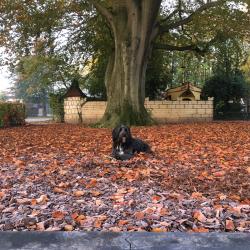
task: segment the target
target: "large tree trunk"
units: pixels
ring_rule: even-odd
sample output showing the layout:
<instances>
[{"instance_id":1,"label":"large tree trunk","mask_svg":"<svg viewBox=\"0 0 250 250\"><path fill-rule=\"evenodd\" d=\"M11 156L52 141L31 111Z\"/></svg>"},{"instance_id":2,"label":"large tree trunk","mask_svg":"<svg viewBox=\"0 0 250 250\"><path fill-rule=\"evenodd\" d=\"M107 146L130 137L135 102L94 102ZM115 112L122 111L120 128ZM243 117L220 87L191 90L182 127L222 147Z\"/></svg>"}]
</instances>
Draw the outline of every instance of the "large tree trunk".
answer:
<instances>
[{"instance_id":1,"label":"large tree trunk","mask_svg":"<svg viewBox=\"0 0 250 250\"><path fill-rule=\"evenodd\" d=\"M112 29L114 37L114 51L110 58L107 68L105 82L107 90L107 95L108 101L106 110L103 118L100 123L104 126L114 126L121 123L128 125L142 125L150 123L151 119L144 106L145 92L145 76L147 63L151 48L151 42L154 36L156 19L160 6L160 0L123 0L115 1L112 1Z\"/></svg>"}]
</instances>

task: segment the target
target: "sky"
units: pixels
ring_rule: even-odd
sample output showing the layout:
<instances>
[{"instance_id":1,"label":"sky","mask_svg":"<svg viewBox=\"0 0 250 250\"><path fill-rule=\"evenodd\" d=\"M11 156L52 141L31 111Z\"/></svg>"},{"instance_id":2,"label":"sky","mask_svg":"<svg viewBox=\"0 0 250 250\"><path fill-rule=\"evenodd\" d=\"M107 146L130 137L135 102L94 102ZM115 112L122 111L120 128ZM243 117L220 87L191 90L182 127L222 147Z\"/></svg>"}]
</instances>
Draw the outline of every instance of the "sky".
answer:
<instances>
[{"instance_id":1,"label":"sky","mask_svg":"<svg viewBox=\"0 0 250 250\"><path fill-rule=\"evenodd\" d=\"M2 67L1 69L0 67L0 91L7 90L11 85L11 80L9 78L9 73L6 67Z\"/></svg>"}]
</instances>

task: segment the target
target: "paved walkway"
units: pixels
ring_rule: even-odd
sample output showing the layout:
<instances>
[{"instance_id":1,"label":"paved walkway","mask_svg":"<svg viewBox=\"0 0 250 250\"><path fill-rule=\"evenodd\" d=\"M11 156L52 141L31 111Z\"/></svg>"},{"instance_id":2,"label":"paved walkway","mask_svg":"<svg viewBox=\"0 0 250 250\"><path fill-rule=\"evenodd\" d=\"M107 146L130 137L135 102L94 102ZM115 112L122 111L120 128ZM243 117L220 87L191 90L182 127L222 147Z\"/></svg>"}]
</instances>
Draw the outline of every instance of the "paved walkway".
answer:
<instances>
[{"instance_id":1,"label":"paved walkway","mask_svg":"<svg viewBox=\"0 0 250 250\"><path fill-rule=\"evenodd\" d=\"M28 123L43 123L45 122L52 121L52 117L28 117L24 120Z\"/></svg>"},{"instance_id":2,"label":"paved walkway","mask_svg":"<svg viewBox=\"0 0 250 250\"><path fill-rule=\"evenodd\" d=\"M64 250L62 249L70 250L118 250L122 249L159 250L206 250L250 250L250 234L244 233L163 233L146 233L142 232L128 233L122 233L74 232L0 232L0 250Z\"/></svg>"}]
</instances>

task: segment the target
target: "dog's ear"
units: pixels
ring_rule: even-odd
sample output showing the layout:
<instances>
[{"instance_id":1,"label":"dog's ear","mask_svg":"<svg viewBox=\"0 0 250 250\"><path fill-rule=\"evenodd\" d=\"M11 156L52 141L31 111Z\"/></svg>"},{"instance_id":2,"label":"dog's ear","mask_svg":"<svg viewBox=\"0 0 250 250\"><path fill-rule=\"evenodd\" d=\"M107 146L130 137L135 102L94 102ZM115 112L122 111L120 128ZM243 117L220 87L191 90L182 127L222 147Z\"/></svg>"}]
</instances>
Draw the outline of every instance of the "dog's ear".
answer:
<instances>
[{"instance_id":1,"label":"dog's ear","mask_svg":"<svg viewBox=\"0 0 250 250\"><path fill-rule=\"evenodd\" d=\"M130 127L127 127L128 133L128 137L131 138L132 138L131 131L130 132Z\"/></svg>"},{"instance_id":2,"label":"dog's ear","mask_svg":"<svg viewBox=\"0 0 250 250\"><path fill-rule=\"evenodd\" d=\"M114 128L112 132L112 136L113 142L116 142L117 141L119 136L120 126L118 126Z\"/></svg>"}]
</instances>

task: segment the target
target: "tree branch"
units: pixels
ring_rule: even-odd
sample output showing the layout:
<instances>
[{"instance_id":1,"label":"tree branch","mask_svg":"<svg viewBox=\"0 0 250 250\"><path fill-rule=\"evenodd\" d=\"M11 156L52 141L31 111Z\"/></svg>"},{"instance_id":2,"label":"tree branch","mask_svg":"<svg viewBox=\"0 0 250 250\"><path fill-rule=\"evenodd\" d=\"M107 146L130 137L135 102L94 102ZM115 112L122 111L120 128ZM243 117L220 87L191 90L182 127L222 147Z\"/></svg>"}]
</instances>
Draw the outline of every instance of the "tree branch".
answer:
<instances>
[{"instance_id":1,"label":"tree branch","mask_svg":"<svg viewBox=\"0 0 250 250\"><path fill-rule=\"evenodd\" d=\"M207 52L210 46L214 44L217 41L226 39L226 37L222 37L220 33L218 33L209 41L198 44L191 44L183 46L179 46L167 44L163 44L157 43L153 44L153 47L156 49L160 49L172 51L194 51L200 54L203 54Z\"/></svg>"},{"instance_id":2,"label":"tree branch","mask_svg":"<svg viewBox=\"0 0 250 250\"><path fill-rule=\"evenodd\" d=\"M89 3L93 4L97 11L104 17L105 17L108 22L114 31L114 25L113 16L111 12L96 0L88 0Z\"/></svg>"},{"instance_id":3,"label":"tree branch","mask_svg":"<svg viewBox=\"0 0 250 250\"><path fill-rule=\"evenodd\" d=\"M168 25L161 27L160 32L161 33L167 32L172 29L176 28L180 26L182 26L192 21L195 15L202 13L204 11L213 7L215 7L225 1L223 0L217 0L219 1L209 2L201 6L191 14L187 17L176 22L171 23Z\"/></svg>"},{"instance_id":4,"label":"tree branch","mask_svg":"<svg viewBox=\"0 0 250 250\"><path fill-rule=\"evenodd\" d=\"M178 46L166 44L161 44L157 43L153 45L153 48L156 49L160 49L172 51L176 50L177 51L187 51L185 50L193 51L197 51L197 52L201 50L196 46L198 45L193 44L182 46Z\"/></svg>"}]
</instances>

